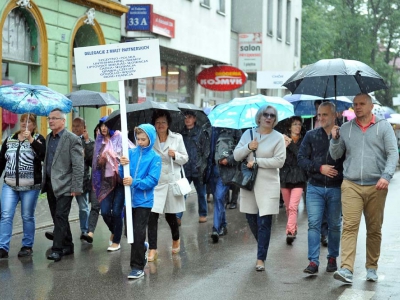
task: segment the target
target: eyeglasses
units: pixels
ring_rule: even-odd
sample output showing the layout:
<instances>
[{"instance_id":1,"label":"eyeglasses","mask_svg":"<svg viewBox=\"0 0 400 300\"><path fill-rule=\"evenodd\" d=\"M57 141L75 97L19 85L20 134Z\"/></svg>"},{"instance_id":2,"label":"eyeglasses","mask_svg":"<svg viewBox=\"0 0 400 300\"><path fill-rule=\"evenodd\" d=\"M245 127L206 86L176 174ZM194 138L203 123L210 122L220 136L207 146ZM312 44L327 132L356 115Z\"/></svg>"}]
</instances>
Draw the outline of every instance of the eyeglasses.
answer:
<instances>
[{"instance_id":1,"label":"eyeglasses","mask_svg":"<svg viewBox=\"0 0 400 300\"><path fill-rule=\"evenodd\" d=\"M276 115L271 113L263 113L263 115L262 113L263 117L267 118L271 118L272 119L276 117Z\"/></svg>"},{"instance_id":2,"label":"eyeglasses","mask_svg":"<svg viewBox=\"0 0 400 300\"><path fill-rule=\"evenodd\" d=\"M47 117L48 122L49 121L53 121L62 119L64 118L58 117Z\"/></svg>"}]
</instances>

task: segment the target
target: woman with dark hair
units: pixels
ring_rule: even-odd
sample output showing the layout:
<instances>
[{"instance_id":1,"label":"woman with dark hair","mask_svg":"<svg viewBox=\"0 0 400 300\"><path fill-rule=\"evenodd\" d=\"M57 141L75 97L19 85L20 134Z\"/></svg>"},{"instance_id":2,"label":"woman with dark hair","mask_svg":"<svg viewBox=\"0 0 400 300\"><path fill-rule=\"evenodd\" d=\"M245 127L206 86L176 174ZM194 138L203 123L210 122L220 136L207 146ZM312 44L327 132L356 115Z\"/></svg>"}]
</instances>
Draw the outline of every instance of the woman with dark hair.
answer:
<instances>
[{"instance_id":1,"label":"woman with dark hair","mask_svg":"<svg viewBox=\"0 0 400 300\"><path fill-rule=\"evenodd\" d=\"M286 159L284 165L280 170L281 193L286 207L286 214L288 219L286 227L286 243L291 245L296 237L297 233L297 217L298 207L307 179L306 173L302 168L298 166L297 157L300 146L303 139L302 132L302 119L297 116L293 116L288 121L284 136L286 151Z\"/></svg>"},{"instance_id":2,"label":"woman with dark hair","mask_svg":"<svg viewBox=\"0 0 400 300\"><path fill-rule=\"evenodd\" d=\"M177 220L176 213L185 211L185 205L184 196L175 196L172 191L170 184L181 178L181 167L189 160L188 155L181 135L170 131L169 127L172 122L170 114L164 110L156 110L152 117L152 124L156 127L157 136L154 147L154 150L162 157L162 166L161 175L158 184L155 188L154 195L154 204L149 217L148 228L148 239L150 251L148 257L148 261L153 261L157 259L157 240L158 222L159 214L164 213L171 230L172 240L172 253L176 255L180 250L179 226Z\"/></svg>"},{"instance_id":3,"label":"woman with dark hair","mask_svg":"<svg viewBox=\"0 0 400 300\"><path fill-rule=\"evenodd\" d=\"M122 234L123 223L122 218L122 212L124 205L124 187L118 173L119 158L122 154L122 139L120 131L114 131L109 129L105 123L107 116L100 119L99 126L99 133L96 138L93 158L92 171L92 185L96 195L97 199L100 204L101 214L111 233L109 244L107 251L116 251L120 249L120 242Z\"/></svg>"},{"instance_id":4,"label":"woman with dark hair","mask_svg":"<svg viewBox=\"0 0 400 300\"><path fill-rule=\"evenodd\" d=\"M246 130L242 135L240 140L234 151L234 159L237 161L247 160L247 167L252 168L256 161L258 167L258 171L253 190L240 189L240 211L246 213L246 217L251 231L256 239L258 247L257 254L256 271L264 271L271 234L272 222L272 215L279 214L280 183L279 176L279 169L283 166L286 156L284 140L281 134L274 129L278 121L278 113L275 107L268 105L259 108L255 117L255 121L258 127Z\"/></svg>"},{"instance_id":5,"label":"woman with dark hair","mask_svg":"<svg viewBox=\"0 0 400 300\"><path fill-rule=\"evenodd\" d=\"M6 139L2 145L0 155L0 176L5 169L5 172L1 198L0 243L0 258L7 258L9 250L12 233L12 228L13 220L17 204L21 200L21 213L23 224L23 232L22 247L18 254L19 257L31 256L33 252L32 248L34 243L35 229L35 210L41 186L42 178L42 162L45 156L46 148L45 140L43 136L39 134L37 130L36 115L32 114L23 114L20 118L20 130Z\"/></svg>"}]
</instances>

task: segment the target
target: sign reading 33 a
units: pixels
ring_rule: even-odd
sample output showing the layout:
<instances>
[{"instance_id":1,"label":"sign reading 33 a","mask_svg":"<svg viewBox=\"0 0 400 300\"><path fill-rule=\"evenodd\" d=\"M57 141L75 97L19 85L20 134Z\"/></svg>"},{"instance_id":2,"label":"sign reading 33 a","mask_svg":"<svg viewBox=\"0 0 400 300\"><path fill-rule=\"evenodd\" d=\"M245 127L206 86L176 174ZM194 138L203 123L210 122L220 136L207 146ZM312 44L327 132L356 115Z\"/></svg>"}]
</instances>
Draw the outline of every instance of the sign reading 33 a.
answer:
<instances>
[{"instance_id":1,"label":"sign reading 33 a","mask_svg":"<svg viewBox=\"0 0 400 300\"><path fill-rule=\"evenodd\" d=\"M150 31L151 27L152 4L147 4L145 5L127 5L130 7L129 11L126 16L126 30L129 31Z\"/></svg>"}]
</instances>

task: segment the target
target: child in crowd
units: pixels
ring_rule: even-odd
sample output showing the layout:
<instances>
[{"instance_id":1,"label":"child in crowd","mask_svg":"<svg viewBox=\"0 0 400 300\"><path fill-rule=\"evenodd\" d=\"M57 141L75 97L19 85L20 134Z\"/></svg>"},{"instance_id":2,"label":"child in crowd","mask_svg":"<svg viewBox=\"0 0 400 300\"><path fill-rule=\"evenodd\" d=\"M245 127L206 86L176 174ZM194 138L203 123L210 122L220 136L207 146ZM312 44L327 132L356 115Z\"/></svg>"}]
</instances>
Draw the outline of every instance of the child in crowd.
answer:
<instances>
[{"instance_id":1,"label":"child in crowd","mask_svg":"<svg viewBox=\"0 0 400 300\"><path fill-rule=\"evenodd\" d=\"M131 195L133 223L134 242L131 246L131 254L130 265L132 270L128 277L130 279L136 279L144 276L144 268L147 263L147 258L148 244L145 240L146 236L146 231L149 215L153 206L154 200L154 188L158 183L161 171L161 158L153 149L156 138L156 131L153 125L147 124L143 124L133 130L135 131L136 148L129 150L129 158L121 156L120 160L121 164L119 168L119 173L123 179L123 185L131 187ZM129 164L130 174L124 176L122 166Z\"/></svg>"}]
</instances>

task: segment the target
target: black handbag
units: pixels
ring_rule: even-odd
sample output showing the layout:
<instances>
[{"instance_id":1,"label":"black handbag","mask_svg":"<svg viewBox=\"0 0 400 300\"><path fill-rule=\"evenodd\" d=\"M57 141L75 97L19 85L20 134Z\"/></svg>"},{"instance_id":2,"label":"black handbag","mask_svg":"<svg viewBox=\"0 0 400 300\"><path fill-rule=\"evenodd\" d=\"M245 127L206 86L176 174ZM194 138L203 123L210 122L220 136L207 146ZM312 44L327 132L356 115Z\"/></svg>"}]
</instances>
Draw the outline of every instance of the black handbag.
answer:
<instances>
[{"instance_id":1,"label":"black handbag","mask_svg":"<svg viewBox=\"0 0 400 300\"><path fill-rule=\"evenodd\" d=\"M253 190L258 170L258 165L256 159L256 153L254 150L253 153L255 161L252 168L251 169L247 167L247 160L244 160L240 163L239 163L234 176L231 182L230 183L243 189L245 189L251 191ZM251 136L251 140L253 140L253 136L252 129L250 132Z\"/></svg>"}]
</instances>

